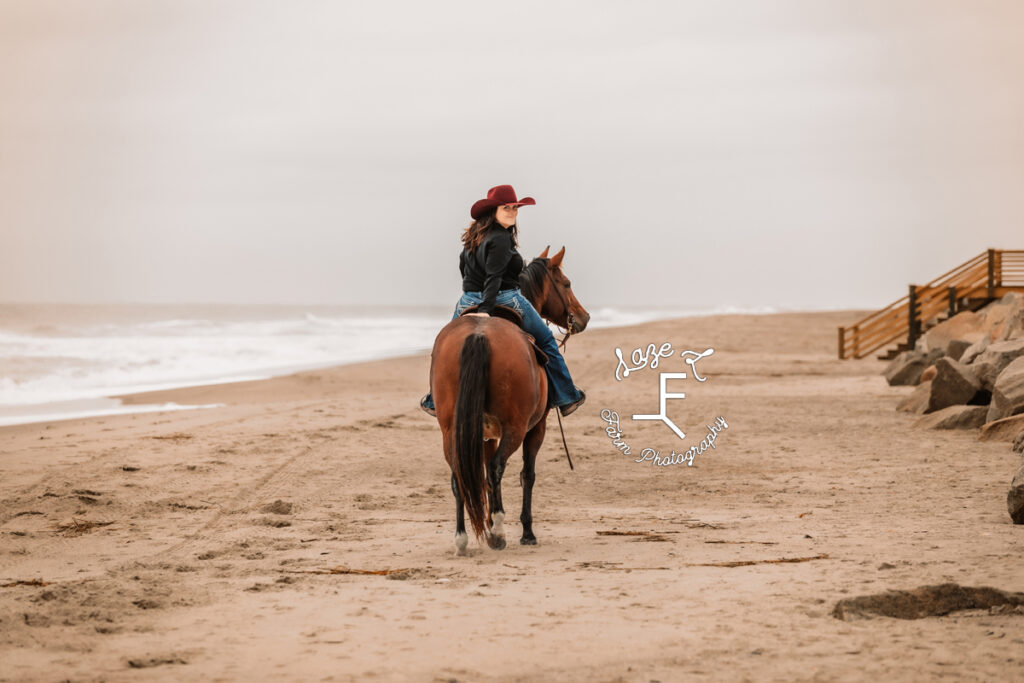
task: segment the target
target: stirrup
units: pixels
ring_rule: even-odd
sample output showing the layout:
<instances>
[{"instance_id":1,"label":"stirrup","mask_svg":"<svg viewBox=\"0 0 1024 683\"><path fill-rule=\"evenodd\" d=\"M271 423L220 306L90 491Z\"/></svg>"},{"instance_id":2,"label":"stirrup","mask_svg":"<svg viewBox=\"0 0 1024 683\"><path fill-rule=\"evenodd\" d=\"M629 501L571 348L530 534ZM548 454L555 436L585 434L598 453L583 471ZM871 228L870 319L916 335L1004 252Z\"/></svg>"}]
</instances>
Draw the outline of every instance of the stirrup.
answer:
<instances>
[{"instance_id":1,"label":"stirrup","mask_svg":"<svg viewBox=\"0 0 1024 683\"><path fill-rule=\"evenodd\" d=\"M586 400L586 396L583 390L576 387L580 394L580 398L576 402L559 407L562 416L564 417L569 415L576 411Z\"/></svg>"},{"instance_id":2,"label":"stirrup","mask_svg":"<svg viewBox=\"0 0 1024 683\"><path fill-rule=\"evenodd\" d=\"M420 407L423 411L432 416L436 418L436 411L434 408L430 408L426 403L427 397L429 394L421 398L420 403Z\"/></svg>"}]
</instances>

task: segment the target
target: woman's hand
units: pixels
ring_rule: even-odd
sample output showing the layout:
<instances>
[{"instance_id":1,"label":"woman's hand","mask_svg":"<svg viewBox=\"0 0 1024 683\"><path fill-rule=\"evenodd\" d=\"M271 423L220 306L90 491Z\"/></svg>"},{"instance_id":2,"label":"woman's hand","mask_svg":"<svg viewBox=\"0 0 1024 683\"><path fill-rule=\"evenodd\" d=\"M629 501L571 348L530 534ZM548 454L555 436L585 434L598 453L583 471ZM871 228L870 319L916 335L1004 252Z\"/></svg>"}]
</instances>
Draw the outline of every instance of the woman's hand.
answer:
<instances>
[{"instance_id":1,"label":"woman's hand","mask_svg":"<svg viewBox=\"0 0 1024 683\"><path fill-rule=\"evenodd\" d=\"M466 314L470 316L486 317L490 317L489 313L485 313L473 312L473 313Z\"/></svg>"}]
</instances>

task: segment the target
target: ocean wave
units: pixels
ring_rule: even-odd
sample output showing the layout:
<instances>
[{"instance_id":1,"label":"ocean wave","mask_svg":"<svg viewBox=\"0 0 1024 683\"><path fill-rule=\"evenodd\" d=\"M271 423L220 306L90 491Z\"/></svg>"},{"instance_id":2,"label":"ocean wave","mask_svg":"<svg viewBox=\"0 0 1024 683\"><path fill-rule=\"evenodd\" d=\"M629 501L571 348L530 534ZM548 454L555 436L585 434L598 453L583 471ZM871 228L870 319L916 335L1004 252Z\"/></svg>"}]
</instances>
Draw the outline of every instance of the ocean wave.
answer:
<instances>
[{"instance_id":1,"label":"ocean wave","mask_svg":"<svg viewBox=\"0 0 1024 683\"><path fill-rule=\"evenodd\" d=\"M150 390L271 376L308 368L350 363L429 351L437 333L451 317L436 307L428 313L398 314L392 311L346 311L340 315L300 309L283 316L220 320L207 315L138 320L77 320L75 325L49 319L14 330L0 330L0 413L7 407L117 395ZM705 310L605 307L592 310L590 327L597 328L638 324L660 319L735 313L772 313L776 309L725 307Z\"/></svg>"},{"instance_id":2,"label":"ocean wave","mask_svg":"<svg viewBox=\"0 0 1024 683\"><path fill-rule=\"evenodd\" d=\"M739 314L768 314L780 312L777 307L756 307L720 306L714 308L704 309L674 308L670 307L625 309L612 307L599 308L591 311L590 327L612 327L633 325L653 321L680 318L707 317L716 315Z\"/></svg>"}]
</instances>

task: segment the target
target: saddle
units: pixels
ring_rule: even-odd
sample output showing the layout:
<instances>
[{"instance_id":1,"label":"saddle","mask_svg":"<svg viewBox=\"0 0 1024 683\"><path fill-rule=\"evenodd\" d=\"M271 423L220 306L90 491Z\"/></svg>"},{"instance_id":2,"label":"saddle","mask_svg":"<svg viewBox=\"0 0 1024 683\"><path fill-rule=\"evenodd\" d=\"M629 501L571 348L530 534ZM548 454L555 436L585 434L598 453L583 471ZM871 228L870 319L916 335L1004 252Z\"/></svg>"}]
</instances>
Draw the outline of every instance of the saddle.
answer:
<instances>
[{"instance_id":1,"label":"saddle","mask_svg":"<svg viewBox=\"0 0 1024 683\"><path fill-rule=\"evenodd\" d=\"M522 317L520 313L512 308L496 304L491 313L492 317L502 318L516 325L521 330L533 349L540 365L546 365L549 359L546 353L538 347L533 336L526 332L522 327ZM461 317L478 311L480 305L474 305L465 309L460 315Z\"/></svg>"}]
</instances>

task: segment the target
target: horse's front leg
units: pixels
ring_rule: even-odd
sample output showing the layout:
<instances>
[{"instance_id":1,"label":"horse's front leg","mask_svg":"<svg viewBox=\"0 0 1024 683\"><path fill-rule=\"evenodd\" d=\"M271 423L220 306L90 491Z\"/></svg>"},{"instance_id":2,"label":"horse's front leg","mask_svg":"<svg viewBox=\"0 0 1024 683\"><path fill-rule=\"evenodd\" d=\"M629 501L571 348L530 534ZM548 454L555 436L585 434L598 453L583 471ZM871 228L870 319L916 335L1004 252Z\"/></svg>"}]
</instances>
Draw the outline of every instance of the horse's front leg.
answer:
<instances>
[{"instance_id":1,"label":"horse's front leg","mask_svg":"<svg viewBox=\"0 0 1024 683\"><path fill-rule=\"evenodd\" d=\"M532 528L532 491L535 480L535 467L536 459L545 435L546 427L546 419L542 419L526 436L523 445L523 457L524 463L520 478L523 491L521 521L523 530L523 534L520 541L521 545L536 545L537 541Z\"/></svg>"}]
</instances>

